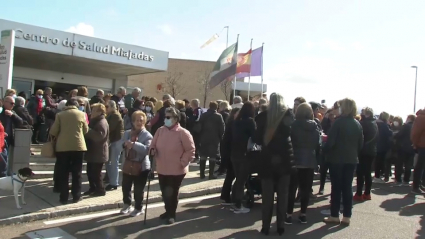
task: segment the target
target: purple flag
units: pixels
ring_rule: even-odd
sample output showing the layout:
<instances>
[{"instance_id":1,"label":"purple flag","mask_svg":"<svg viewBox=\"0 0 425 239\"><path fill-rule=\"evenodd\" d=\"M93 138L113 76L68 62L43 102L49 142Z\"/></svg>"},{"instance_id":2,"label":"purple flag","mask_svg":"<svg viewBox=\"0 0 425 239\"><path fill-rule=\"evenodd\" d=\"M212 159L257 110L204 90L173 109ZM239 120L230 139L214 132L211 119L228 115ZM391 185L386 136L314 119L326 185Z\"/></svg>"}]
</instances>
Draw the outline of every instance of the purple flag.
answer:
<instances>
[{"instance_id":1,"label":"purple flag","mask_svg":"<svg viewBox=\"0 0 425 239\"><path fill-rule=\"evenodd\" d=\"M252 51L251 60L251 76L261 76L262 74L262 59L263 47L260 47ZM249 75L249 73L245 72L243 73L239 73L235 76L238 78L242 78L250 76Z\"/></svg>"}]
</instances>

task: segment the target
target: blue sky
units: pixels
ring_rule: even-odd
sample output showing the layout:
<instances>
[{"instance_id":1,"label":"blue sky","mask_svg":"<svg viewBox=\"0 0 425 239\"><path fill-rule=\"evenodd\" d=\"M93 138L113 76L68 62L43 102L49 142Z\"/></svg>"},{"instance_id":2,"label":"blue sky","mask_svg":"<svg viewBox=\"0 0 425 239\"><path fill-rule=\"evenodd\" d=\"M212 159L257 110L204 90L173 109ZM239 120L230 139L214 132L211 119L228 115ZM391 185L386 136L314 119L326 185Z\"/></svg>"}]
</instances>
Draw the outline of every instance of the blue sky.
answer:
<instances>
[{"instance_id":1,"label":"blue sky","mask_svg":"<svg viewBox=\"0 0 425 239\"><path fill-rule=\"evenodd\" d=\"M418 0L404 1L389 0L357 1L326 0L250 1L233 0L197 1L193 0L175 1L158 0L154 1L100 1L96 0L84 1L77 0L67 1L40 1L22 0L2 2L2 18L59 30L71 30L87 35L169 51L170 57L216 61L225 46L225 32L221 33L220 38L204 49L200 49L201 45L215 33L219 33L224 26L230 26L229 44L236 41L236 34L240 34L240 51L248 51L250 39L254 39L253 48L259 47L264 41L264 79L269 88L268 93L276 91L283 94L288 104L292 105L293 98L303 96L308 100L319 101L324 98L330 104L336 100L345 97L353 97L357 102L359 107L370 106L377 111L386 110L393 114L404 116L413 111L413 99L415 72L410 66L418 65L418 89L417 108L423 108L425 104L425 74L421 73L425 71L425 34L423 27L425 20L425 1ZM259 82L259 78L253 78L252 82Z\"/></svg>"}]
</instances>

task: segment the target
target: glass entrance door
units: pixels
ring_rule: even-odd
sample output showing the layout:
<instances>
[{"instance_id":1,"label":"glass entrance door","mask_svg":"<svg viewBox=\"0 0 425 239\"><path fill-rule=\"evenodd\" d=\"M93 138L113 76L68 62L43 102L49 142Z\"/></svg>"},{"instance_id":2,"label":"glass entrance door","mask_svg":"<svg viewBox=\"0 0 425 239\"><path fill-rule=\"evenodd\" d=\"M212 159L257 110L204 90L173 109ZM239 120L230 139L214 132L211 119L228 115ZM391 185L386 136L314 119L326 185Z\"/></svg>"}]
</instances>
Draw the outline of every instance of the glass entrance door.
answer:
<instances>
[{"instance_id":1,"label":"glass entrance door","mask_svg":"<svg viewBox=\"0 0 425 239\"><path fill-rule=\"evenodd\" d=\"M24 92L25 92L27 99L29 99L30 98L33 91L33 89L34 81L32 80L17 78L13 78L12 81L12 88L16 90L17 93Z\"/></svg>"}]
</instances>

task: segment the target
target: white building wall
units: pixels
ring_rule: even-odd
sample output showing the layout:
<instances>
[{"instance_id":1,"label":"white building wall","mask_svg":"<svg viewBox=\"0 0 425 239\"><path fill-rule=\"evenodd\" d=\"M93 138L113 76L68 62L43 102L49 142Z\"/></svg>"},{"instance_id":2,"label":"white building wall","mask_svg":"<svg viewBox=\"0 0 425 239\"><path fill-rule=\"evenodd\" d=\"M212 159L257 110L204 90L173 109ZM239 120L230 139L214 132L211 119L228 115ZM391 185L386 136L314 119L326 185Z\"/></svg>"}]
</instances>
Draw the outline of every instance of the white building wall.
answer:
<instances>
[{"instance_id":1,"label":"white building wall","mask_svg":"<svg viewBox=\"0 0 425 239\"><path fill-rule=\"evenodd\" d=\"M87 76L50 71L14 66L13 73L13 78L18 78L30 80L38 80L45 81L62 83L78 85L84 85L90 88L113 89L113 81L112 79Z\"/></svg>"}]
</instances>

